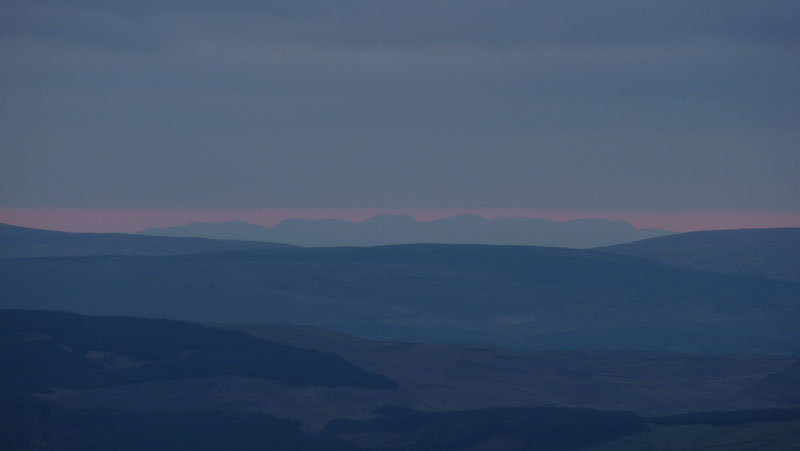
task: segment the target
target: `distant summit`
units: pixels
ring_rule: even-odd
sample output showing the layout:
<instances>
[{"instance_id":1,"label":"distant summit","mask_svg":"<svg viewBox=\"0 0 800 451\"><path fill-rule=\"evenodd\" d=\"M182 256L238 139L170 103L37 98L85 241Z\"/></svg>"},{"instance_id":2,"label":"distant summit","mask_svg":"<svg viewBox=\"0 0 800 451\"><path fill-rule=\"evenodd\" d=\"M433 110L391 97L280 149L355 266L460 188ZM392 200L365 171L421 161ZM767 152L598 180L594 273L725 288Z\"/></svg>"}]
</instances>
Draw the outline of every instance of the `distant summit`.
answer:
<instances>
[{"instance_id":1,"label":"distant summit","mask_svg":"<svg viewBox=\"0 0 800 451\"><path fill-rule=\"evenodd\" d=\"M419 243L520 245L527 245L578 248L587 248L612 245L667 235L672 232L659 229L638 229L626 222L600 219L581 219L559 222L546 219L521 217L500 217L488 220L473 214L465 214L429 221L419 221L410 216L381 214L359 222L334 219L313 220L301 219L288 219L270 228L238 221L211 223L193 223L183 226L164 228L150 228L139 233L146 235L276 242L304 246L366 246Z\"/></svg>"}]
</instances>

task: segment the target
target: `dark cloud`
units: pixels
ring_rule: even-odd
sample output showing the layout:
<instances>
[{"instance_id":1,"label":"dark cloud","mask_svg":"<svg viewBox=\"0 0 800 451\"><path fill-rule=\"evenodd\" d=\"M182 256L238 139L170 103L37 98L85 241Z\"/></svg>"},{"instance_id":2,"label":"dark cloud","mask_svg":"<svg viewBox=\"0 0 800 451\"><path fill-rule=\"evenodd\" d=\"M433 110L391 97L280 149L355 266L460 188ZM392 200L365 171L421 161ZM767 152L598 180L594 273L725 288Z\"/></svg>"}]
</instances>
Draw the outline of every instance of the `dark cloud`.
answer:
<instances>
[{"instance_id":1,"label":"dark cloud","mask_svg":"<svg viewBox=\"0 0 800 451\"><path fill-rule=\"evenodd\" d=\"M0 3L0 136L3 142L0 203L8 205L208 206L490 206L592 208L800 208L798 193L800 96L800 8L796 2L676 1L547 2L515 1L308 1L244 2L148 1L7 1Z\"/></svg>"}]
</instances>

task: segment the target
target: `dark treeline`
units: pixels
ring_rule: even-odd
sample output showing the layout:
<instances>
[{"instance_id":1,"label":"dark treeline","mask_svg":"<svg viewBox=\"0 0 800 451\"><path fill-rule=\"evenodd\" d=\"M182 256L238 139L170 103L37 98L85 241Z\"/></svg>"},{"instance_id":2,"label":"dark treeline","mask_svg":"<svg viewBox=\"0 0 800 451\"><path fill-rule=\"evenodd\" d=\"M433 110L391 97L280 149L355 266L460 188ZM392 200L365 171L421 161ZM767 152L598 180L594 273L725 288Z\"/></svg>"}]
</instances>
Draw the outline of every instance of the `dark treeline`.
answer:
<instances>
[{"instance_id":1,"label":"dark treeline","mask_svg":"<svg viewBox=\"0 0 800 451\"><path fill-rule=\"evenodd\" d=\"M344 441L332 436L313 436L302 433L300 422L276 418L269 415L232 416L215 411L128 411L107 409L71 411L58 408L53 404L25 396L0 395L0 449L50 449L76 451L126 450L137 451L143 450L160 451L188 450L211 451L225 450L320 451L346 451L353 448Z\"/></svg>"},{"instance_id":2,"label":"dark treeline","mask_svg":"<svg viewBox=\"0 0 800 451\"><path fill-rule=\"evenodd\" d=\"M331 421L324 430L331 434L386 434L397 441L397 434L406 435L405 441L412 450L445 451L466 449L499 438L514 444L520 449L553 450L577 450L613 441L625 436L646 431L647 427L644 419L632 413L551 407L529 408L501 408L439 413L423 413L400 407L379 409L380 417L364 421L338 420Z\"/></svg>"},{"instance_id":3,"label":"dark treeline","mask_svg":"<svg viewBox=\"0 0 800 451\"><path fill-rule=\"evenodd\" d=\"M646 419L632 413L551 407L527 408L492 408L464 411L425 413L402 407L380 408L375 418L364 420L333 420L319 433L304 431L300 422L263 414L235 415L213 410L189 410L130 411L115 409L67 409L29 395L0 395L0 449L37 449L97 451L102 450L166 450L187 449L198 450L343 451L364 450L449 451L466 450L476 448L551 451L564 451L588 449L648 431L648 423L670 426L712 424L720 426L787 421L800 418L799 409L706 413Z\"/></svg>"},{"instance_id":4,"label":"dark treeline","mask_svg":"<svg viewBox=\"0 0 800 451\"><path fill-rule=\"evenodd\" d=\"M268 379L295 386L354 387L392 390L397 384L389 378L363 370L346 362L334 354L298 348L252 337L242 333L175 321L117 317L111 318L89 317L59 312L10 311L0 311L0 360L6 363L0 375L0 386L4 391L21 392L45 392L53 388L94 388L158 380L222 376L246 376Z\"/></svg>"}]
</instances>

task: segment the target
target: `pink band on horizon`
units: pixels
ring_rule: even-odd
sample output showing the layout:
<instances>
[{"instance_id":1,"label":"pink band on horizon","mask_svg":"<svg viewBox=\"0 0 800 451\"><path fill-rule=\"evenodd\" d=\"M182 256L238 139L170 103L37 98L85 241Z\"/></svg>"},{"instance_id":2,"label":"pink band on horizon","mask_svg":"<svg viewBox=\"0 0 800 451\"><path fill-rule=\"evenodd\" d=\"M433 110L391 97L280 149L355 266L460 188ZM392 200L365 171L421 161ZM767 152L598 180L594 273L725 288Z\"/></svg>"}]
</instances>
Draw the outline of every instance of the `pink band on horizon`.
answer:
<instances>
[{"instance_id":1,"label":"pink band on horizon","mask_svg":"<svg viewBox=\"0 0 800 451\"><path fill-rule=\"evenodd\" d=\"M559 221L588 218L598 218L628 222L638 228L660 228L678 232L701 230L776 227L800 227L800 211L736 210L629 211L591 210L560 210L509 208L458 208L436 209L414 208L156 208L78 208L56 207L0 207L0 222L27 227L75 232L111 232L132 233L153 227L166 227L183 225L194 222L217 222L237 220L269 227L289 218L320 219L339 219L358 221L380 214L407 214L421 221L431 220L466 213L473 213L488 219L501 216L537 217Z\"/></svg>"}]
</instances>

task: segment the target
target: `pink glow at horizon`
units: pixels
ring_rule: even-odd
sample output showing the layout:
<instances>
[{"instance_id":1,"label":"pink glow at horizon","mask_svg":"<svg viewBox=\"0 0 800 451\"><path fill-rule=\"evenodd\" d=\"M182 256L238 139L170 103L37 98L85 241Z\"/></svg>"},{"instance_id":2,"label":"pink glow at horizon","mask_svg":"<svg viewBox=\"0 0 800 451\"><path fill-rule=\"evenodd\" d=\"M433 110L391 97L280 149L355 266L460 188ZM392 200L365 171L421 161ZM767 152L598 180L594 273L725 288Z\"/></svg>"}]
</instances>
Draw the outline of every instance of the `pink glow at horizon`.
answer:
<instances>
[{"instance_id":1,"label":"pink glow at horizon","mask_svg":"<svg viewBox=\"0 0 800 451\"><path fill-rule=\"evenodd\" d=\"M294 218L315 219L342 219L352 221L360 221L381 213L410 215L421 221L426 221L466 213L473 213L488 219L503 216L514 216L544 218L558 221L587 218L597 218L626 221L638 228L661 228L677 232L718 229L781 227L800 227L800 211L744 211L722 210L646 211L557 210L511 208L458 208L438 209L404 208L200 208L60 208L0 207L0 222L27 227L75 232L112 232L133 233L147 228L178 226L193 222L217 222L237 220L270 227L286 219Z\"/></svg>"}]
</instances>

